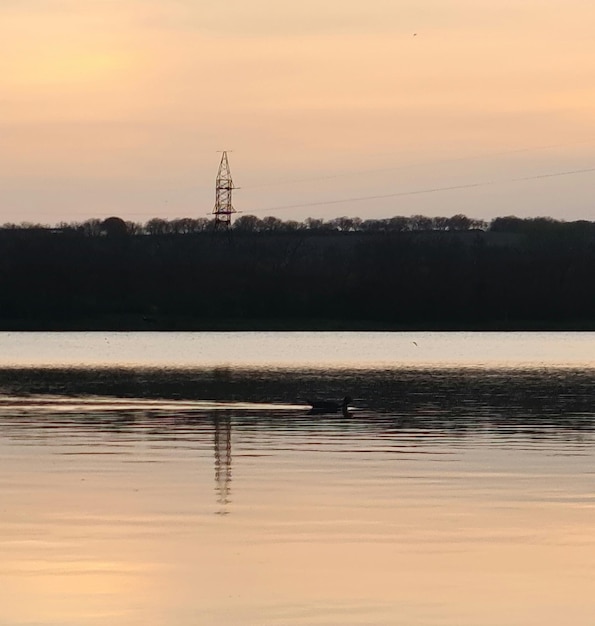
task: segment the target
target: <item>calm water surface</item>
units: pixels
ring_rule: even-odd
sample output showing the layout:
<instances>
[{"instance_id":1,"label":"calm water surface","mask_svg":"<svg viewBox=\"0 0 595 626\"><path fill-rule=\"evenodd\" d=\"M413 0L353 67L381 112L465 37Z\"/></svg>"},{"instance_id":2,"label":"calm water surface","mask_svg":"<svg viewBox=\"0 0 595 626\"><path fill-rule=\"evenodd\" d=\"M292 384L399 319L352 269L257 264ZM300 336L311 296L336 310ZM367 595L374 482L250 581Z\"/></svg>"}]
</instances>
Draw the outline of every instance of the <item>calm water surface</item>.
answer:
<instances>
[{"instance_id":1,"label":"calm water surface","mask_svg":"<svg viewBox=\"0 0 595 626\"><path fill-rule=\"evenodd\" d=\"M595 334L586 333L187 333L78 333L60 334L0 333L0 624L9 626L166 625L457 625L592 624L595 613L595 411ZM308 397L341 397L347 392L355 398L350 414L309 415Z\"/></svg>"}]
</instances>

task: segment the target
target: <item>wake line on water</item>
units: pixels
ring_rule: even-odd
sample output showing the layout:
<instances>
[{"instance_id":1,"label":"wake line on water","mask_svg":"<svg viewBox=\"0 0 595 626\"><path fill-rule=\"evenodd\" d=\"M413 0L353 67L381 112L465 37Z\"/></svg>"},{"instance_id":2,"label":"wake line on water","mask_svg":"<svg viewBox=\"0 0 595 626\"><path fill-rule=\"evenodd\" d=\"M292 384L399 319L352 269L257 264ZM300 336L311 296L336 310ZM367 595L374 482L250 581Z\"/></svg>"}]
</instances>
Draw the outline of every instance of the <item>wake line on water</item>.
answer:
<instances>
[{"instance_id":1,"label":"wake line on water","mask_svg":"<svg viewBox=\"0 0 595 626\"><path fill-rule=\"evenodd\" d=\"M89 413L97 411L120 411L143 410L148 411L155 410L164 411L168 410L175 411L207 410L211 411L224 410L304 410L305 405L261 403L230 401L155 399L104 397L71 398L59 396L29 396L25 397L11 396L0 396L0 411L4 412L7 410L57 412L74 412Z\"/></svg>"}]
</instances>

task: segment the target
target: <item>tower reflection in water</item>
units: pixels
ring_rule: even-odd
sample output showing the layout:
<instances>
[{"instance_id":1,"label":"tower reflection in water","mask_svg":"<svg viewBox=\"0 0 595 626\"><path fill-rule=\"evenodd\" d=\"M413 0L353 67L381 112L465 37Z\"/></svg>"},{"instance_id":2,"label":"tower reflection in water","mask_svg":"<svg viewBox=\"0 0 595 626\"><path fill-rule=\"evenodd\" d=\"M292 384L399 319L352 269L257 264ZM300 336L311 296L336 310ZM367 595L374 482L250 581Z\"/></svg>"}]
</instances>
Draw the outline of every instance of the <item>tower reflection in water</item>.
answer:
<instances>
[{"instance_id":1,"label":"tower reflection in water","mask_svg":"<svg viewBox=\"0 0 595 626\"><path fill-rule=\"evenodd\" d=\"M232 466L231 429L231 416L214 416L214 443L215 465L215 488L217 496L217 501L220 507L218 514L225 515L229 513L228 506L230 499L231 488Z\"/></svg>"}]
</instances>

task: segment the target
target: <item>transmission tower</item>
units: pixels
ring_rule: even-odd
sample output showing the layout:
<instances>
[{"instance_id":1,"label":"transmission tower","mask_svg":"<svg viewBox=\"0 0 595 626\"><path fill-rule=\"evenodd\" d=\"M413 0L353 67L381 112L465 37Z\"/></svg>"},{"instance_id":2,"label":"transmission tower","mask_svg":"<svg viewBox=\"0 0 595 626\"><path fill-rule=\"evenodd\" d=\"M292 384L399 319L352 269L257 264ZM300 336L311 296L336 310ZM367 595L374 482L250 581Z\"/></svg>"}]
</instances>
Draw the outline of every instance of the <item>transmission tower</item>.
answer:
<instances>
[{"instance_id":1,"label":"transmission tower","mask_svg":"<svg viewBox=\"0 0 595 626\"><path fill-rule=\"evenodd\" d=\"M223 151L216 181L216 197L213 212L215 216L215 227L221 227L228 229L231 224L231 215L236 212L232 205L232 191L234 188L227 157L227 152Z\"/></svg>"}]
</instances>

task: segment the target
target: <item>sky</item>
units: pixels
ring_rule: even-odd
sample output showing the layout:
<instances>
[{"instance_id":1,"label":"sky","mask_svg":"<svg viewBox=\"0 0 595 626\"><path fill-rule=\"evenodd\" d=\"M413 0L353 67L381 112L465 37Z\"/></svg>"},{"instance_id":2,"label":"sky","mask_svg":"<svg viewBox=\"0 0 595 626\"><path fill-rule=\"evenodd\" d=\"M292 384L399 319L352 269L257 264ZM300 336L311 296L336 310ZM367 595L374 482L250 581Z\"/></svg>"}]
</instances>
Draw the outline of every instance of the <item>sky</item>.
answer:
<instances>
[{"instance_id":1,"label":"sky","mask_svg":"<svg viewBox=\"0 0 595 626\"><path fill-rule=\"evenodd\" d=\"M343 215L368 219L405 215L465 215L488 220L500 215L535 216L595 220L595 80L595 2L587 0L231 0L4 0L0 1L0 222L57 224L116 215L139 223L151 218L206 217L213 209L220 151L227 150L235 186L234 207L243 213L284 219L331 218Z\"/></svg>"}]
</instances>

